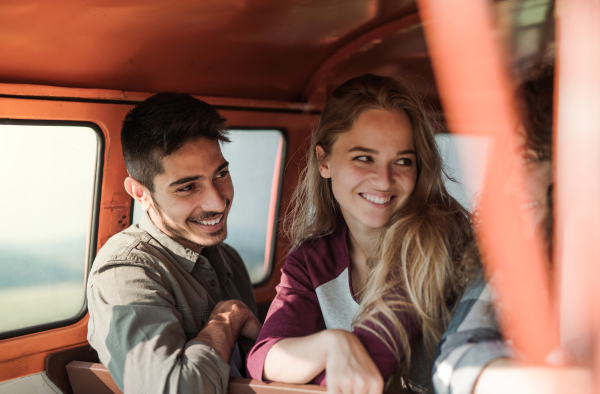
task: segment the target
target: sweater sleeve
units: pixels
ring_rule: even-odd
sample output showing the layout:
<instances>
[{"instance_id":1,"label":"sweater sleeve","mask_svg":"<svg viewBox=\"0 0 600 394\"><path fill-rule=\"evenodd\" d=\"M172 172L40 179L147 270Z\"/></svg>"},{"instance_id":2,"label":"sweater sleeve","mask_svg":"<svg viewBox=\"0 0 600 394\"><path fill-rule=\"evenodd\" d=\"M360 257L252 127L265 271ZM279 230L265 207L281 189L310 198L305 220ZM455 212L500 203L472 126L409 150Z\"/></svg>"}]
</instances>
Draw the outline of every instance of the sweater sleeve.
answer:
<instances>
[{"instance_id":1,"label":"sweater sleeve","mask_svg":"<svg viewBox=\"0 0 600 394\"><path fill-rule=\"evenodd\" d=\"M305 263L303 248L301 247L289 253L282 271L281 283L277 286L277 294L271 305L262 329L255 345L247 356L247 368L249 377L262 381L264 364L267 354L273 345L285 338L307 336L318 331L323 318L319 303ZM324 384L324 374L322 373L312 382L318 384Z\"/></svg>"}]
</instances>

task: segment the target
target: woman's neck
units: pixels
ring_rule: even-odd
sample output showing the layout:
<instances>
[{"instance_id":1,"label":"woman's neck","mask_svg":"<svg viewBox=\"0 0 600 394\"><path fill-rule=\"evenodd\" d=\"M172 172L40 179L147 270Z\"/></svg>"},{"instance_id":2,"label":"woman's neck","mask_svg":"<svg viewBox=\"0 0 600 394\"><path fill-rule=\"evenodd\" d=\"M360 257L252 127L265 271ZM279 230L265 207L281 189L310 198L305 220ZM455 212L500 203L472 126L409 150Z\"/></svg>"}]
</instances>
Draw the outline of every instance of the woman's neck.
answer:
<instances>
[{"instance_id":1,"label":"woman's neck","mask_svg":"<svg viewBox=\"0 0 600 394\"><path fill-rule=\"evenodd\" d=\"M360 294L364 288L368 277L368 272L367 261L375 246L379 235L377 230L356 228L357 226L353 226L347 222L348 226L348 231L347 238L350 261L350 268L352 287L354 295L357 299L360 299Z\"/></svg>"}]
</instances>

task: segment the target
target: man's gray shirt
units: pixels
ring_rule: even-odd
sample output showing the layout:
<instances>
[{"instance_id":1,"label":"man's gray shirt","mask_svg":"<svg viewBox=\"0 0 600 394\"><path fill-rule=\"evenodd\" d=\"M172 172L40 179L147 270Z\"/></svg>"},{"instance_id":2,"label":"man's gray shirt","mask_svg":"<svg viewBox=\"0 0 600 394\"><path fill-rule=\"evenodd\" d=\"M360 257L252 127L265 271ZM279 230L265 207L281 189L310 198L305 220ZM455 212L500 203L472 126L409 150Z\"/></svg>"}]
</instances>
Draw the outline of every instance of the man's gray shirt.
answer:
<instances>
[{"instance_id":1,"label":"man's gray shirt","mask_svg":"<svg viewBox=\"0 0 600 394\"><path fill-rule=\"evenodd\" d=\"M138 225L134 225L110 238L97 255L87 283L87 292L89 313L88 340L98 352L100 360L108 369L119 388L126 393L226 393L230 367L213 348L202 342L194 339L205 324L216 302L232 299L242 300L256 315L256 307L252 285L245 267L238 253L226 243L204 248L201 255L183 246L166 235L154 225L146 213Z\"/></svg>"}]
</instances>

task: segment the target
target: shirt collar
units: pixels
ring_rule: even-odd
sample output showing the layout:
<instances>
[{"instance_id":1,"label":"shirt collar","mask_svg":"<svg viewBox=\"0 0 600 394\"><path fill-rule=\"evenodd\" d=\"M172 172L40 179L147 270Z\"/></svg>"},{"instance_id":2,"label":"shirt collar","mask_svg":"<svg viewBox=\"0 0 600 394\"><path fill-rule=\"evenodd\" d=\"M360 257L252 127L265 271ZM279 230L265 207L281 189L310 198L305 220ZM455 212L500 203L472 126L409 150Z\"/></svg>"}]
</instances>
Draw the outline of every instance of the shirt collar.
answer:
<instances>
[{"instance_id":1,"label":"shirt collar","mask_svg":"<svg viewBox=\"0 0 600 394\"><path fill-rule=\"evenodd\" d=\"M177 262L183 266L185 270L191 273L200 255L196 252L184 246L167 235L158 228L151 220L147 212L142 215L139 225L140 229L144 230L170 252Z\"/></svg>"}]
</instances>

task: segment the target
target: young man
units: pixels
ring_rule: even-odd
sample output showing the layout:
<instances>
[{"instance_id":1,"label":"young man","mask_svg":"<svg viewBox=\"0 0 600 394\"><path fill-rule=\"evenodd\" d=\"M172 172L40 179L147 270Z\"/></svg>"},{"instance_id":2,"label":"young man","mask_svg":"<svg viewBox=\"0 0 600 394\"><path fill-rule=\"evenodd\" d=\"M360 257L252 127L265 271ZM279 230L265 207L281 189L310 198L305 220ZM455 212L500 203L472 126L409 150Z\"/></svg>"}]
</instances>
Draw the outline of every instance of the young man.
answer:
<instances>
[{"instance_id":1,"label":"young man","mask_svg":"<svg viewBox=\"0 0 600 394\"><path fill-rule=\"evenodd\" d=\"M146 212L139 223L112 237L100 251L93 264L87 287L89 314L88 339L120 389L126 393L172 393L181 392L226 393L229 376L239 376L244 367L237 340L255 340L260 330L251 282L241 258L234 249L222 243L227 234L227 218L233 198L233 185L219 143L228 141L225 130L225 120L209 105L188 95L162 92L146 100L131 111L124 120L121 136L124 157L129 176L125 181L125 188Z\"/></svg>"}]
</instances>

